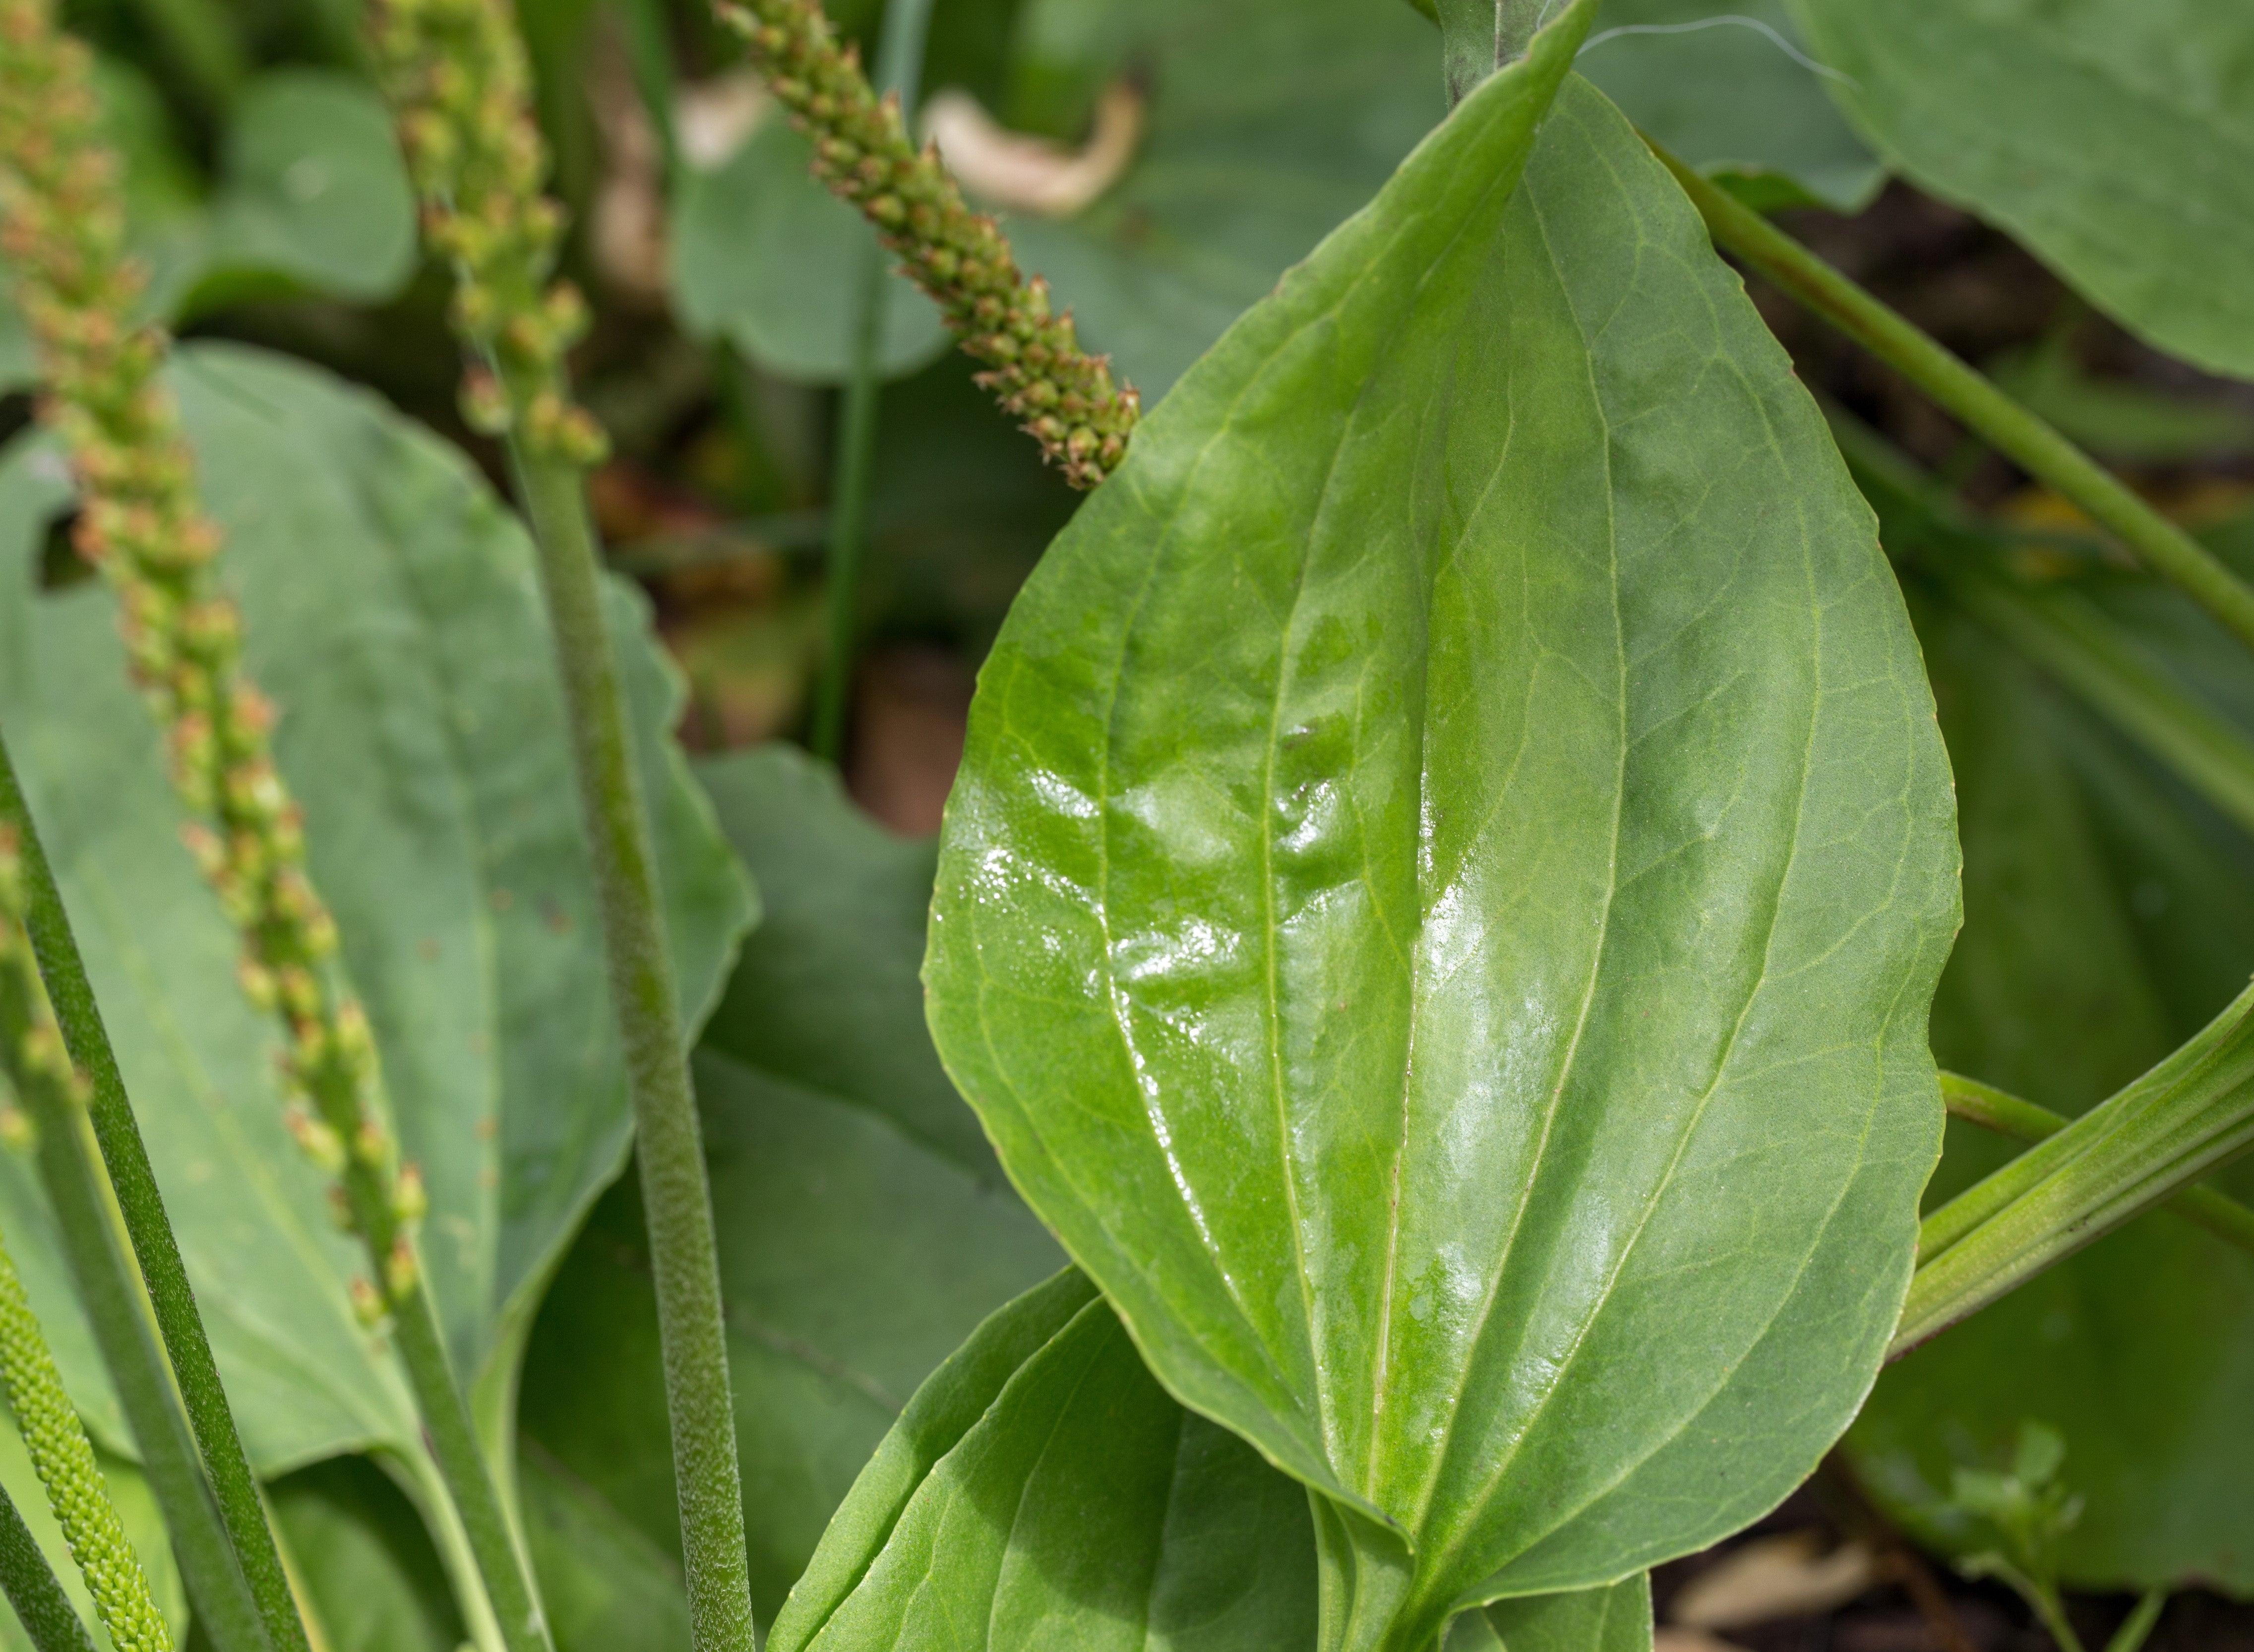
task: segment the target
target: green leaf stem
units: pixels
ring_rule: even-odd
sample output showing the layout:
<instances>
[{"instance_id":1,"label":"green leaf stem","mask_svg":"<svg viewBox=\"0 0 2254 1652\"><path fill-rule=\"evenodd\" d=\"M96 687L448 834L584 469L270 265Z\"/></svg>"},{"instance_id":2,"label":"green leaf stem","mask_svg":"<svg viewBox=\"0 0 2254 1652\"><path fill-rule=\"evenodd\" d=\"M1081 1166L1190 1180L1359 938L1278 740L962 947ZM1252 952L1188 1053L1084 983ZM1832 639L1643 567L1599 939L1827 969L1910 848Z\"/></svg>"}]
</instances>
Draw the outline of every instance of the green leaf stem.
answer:
<instances>
[{"instance_id":1,"label":"green leaf stem","mask_svg":"<svg viewBox=\"0 0 2254 1652\"><path fill-rule=\"evenodd\" d=\"M695 1068L714 1198L755 1604L766 1622L804 1569L834 1511L911 1395L990 1312L1056 1271L1063 1256L1005 1186L970 1113L948 1083L926 1032L918 980L934 858L931 844L895 839L854 809L833 771L792 747L770 746L699 766L723 827L768 902L708 1024ZM634 1534L633 1545L679 1564L679 1527L665 1446L664 1408L646 1241L634 1187L624 1183L603 1201L559 1273L528 1351L522 1415L528 1466L571 1494L554 1508L584 1542L619 1546L596 1526L595 1508L612 1510ZM542 1564L561 1643L571 1652L571 1554L557 1545Z\"/></svg>"},{"instance_id":2,"label":"green leaf stem","mask_svg":"<svg viewBox=\"0 0 2254 1652\"><path fill-rule=\"evenodd\" d=\"M93 1642L47 1559L10 1497L0 1490L0 1591L4 1591L20 1629L37 1652L94 1652Z\"/></svg>"},{"instance_id":3,"label":"green leaf stem","mask_svg":"<svg viewBox=\"0 0 2254 1652\"><path fill-rule=\"evenodd\" d=\"M2005 456L2055 489L2132 550L2142 563L2183 589L2249 647L2254 647L2254 592L2241 576L2062 435L1913 324L1726 192L1663 151L1663 160L1704 219L1718 246L1744 260L1802 306L1898 371Z\"/></svg>"},{"instance_id":4,"label":"green leaf stem","mask_svg":"<svg viewBox=\"0 0 2254 1652\"><path fill-rule=\"evenodd\" d=\"M1891 1352L1905 1352L2254 1146L2254 989L2249 989L2201 1033L2118 1094L1927 1217L1920 1228L1919 1264Z\"/></svg>"},{"instance_id":5,"label":"green leaf stem","mask_svg":"<svg viewBox=\"0 0 2254 1652\"><path fill-rule=\"evenodd\" d=\"M1826 86L1873 146L1923 189L1980 214L2020 239L2094 302L2161 348L2215 371L2254 377L2254 288L2241 276L2254 259L2254 9L2192 0L1791 0L1817 55L1840 74Z\"/></svg>"},{"instance_id":6,"label":"green leaf stem","mask_svg":"<svg viewBox=\"0 0 2254 1652\"><path fill-rule=\"evenodd\" d=\"M1346 1642L1421 1647L1460 1605L1601 1585L1743 1524L1796 1484L1862 1401L1894 1322L1941 1124L1925 1008L1956 918L1950 788L1907 617L1819 416L1689 210L1615 110L1564 71L1588 15L1578 8L1464 104L1390 184L1179 384L1028 584L984 668L943 842L928 975L935 1039L1017 1184L1110 1298L1162 1382L1315 1489L1326 1564L1355 1577Z\"/></svg>"},{"instance_id":7,"label":"green leaf stem","mask_svg":"<svg viewBox=\"0 0 2254 1652\"><path fill-rule=\"evenodd\" d=\"M2072 1120L1975 1080L1944 1071L1941 1076L1944 1103L1951 1116L2003 1135L2030 1144L2047 1140L2068 1128ZM2254 1209L2208 1186L2194 1186L2184 1189L2166 1200L2165 1208L2241 1249L2254 1252Z\"/></svg>"}]
</instances>

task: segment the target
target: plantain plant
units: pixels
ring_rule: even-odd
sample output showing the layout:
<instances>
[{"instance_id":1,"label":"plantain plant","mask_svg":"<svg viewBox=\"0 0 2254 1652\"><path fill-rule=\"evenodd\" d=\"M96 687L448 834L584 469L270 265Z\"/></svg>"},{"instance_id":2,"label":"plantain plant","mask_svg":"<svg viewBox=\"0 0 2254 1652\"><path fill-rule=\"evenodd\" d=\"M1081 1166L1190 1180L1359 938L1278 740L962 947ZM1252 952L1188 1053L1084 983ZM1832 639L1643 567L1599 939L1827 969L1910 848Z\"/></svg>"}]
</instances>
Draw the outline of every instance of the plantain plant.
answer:
<instances>
[{"instance_id":1,"label":"plantain plant","mask_svg":"<svg viewBox=\"0 0 2254 1652\"><path fill-rule=\"evenodd\" d=\"M1833 1451L1919 1541L2017 1589L2068 1647L2062 1584L2135 1585L2132 1652L2188 1578L2254 1592L2236 1352L2254 1325L2254 1214L2219 1178L2254 1140L2252 548L2208 543L2071 439L2083 403L2011 394L1787 233L1778 206L1861 204L1889 170L2007 228L2120 326L2217 374L2254 361L2240 280L2254 91L2212 65L2254 48L2254 23L2187 6L2185 47L2138 7L1797 1L1750 18L1611 0L1151 4L1030 0L1017 16L1028 124L1100 99L1145 151L1078 213L983 211L1008 167L917 138L905 109L935 75L983 74L969 8L723 0L709 17L633 0L608 18L615 204L606 220L556 105L585 45L550 9L458 0L301 8L326 67L249 74L267 46L225 6L159 7L183 101L229 156L212 201L182 204L110 23L0 0L0 246L38 421L0 459L0 1587L38 1649L165 1647L1018 1652L1053 1647L1648 1652L1654 1569L1760 1520ZM738 444L774 461L775 364L843 386L816 746L684 760L682 682L600 542L648 425L619 370L653 326L583 297L581 275L628 285L634 189L672 195L681 231L654 281L731 391ZM990 641L937 842L900 842L856 814L837 776L886 438L922 330L952 335L1007 422L1040 557ZM1802 382L1742 270L1912 386L2072 526L2021 531ZM248 342L400 290L408 200L433 270L374 326L446 335L414 370L457 385L443 435L312 362ZM783 120L702 161L681 42L738 53ZM2118 1358L2174 1361L2177 1416L2118 1418L2055 1343L2110 1359L2104 1310L2133 1299L2146 1322Z\"/></svg>"}]
</instances>

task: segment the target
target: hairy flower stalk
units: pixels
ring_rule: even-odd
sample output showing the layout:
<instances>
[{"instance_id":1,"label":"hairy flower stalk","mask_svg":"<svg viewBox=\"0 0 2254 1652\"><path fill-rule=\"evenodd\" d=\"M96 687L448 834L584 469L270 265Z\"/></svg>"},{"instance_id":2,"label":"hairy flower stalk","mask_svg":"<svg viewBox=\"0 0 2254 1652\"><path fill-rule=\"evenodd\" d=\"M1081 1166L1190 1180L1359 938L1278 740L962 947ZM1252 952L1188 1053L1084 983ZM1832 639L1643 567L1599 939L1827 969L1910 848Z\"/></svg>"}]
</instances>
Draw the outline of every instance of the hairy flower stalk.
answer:
<instances>
[{"instance_id":1,"label":"hairy flower stalk","mask_svg":"<svg viewBox=\"0 0 2254 1652\"><path fill-rule=\"evenodd\" d=\"M605 620L601 568L582 472L604 452L600 428L570 397L564 354L587 325L585 308L574 289L550 277L563 214L542 192L547 158L530 114L528 69L507 0L384 0L374 18L374 52L424 208L427 239L456 266L453 321L472 358L464 385L465 413L477 427L507 438L521 503L533 531L562 686L601 917L611 998L622 1046L650 1243L695 1652L752 1652L754 1640L745 1525L715 1232L700 1125L686 1061L687 1038L670 961L648 813L640 794L619 659Z\"/></svg>"},{"instance_id":2,"label":"hairy flower stalk","mask_svg":"<svg viewBox=\"0 0 2254 1652\"><path fill-rule=\"evenodd\" d=\"M0 1382L49 1502L117 1652L171 1652L171 1636L108 1492L87 1436L63 1385L11 1260L0 1244ZM27 1102L36 1091L58 1109L83 1107L90 1094L87 1081L72 1066L46 997L24 927L24 900L17 844L12 831L0 826L0 1069Z\"/></svg>"},{"instance_id":3,"label":"hairy flower stalk","mask_svg":"<svg viewBox=\"0 0 2254 1652\"><path fill-rule=\"evenodd\" d=\"M1053 313L1045 281L1024 276L994 218L972 212L932 145L919 152L907 137L895 96L878 98L860 66L855 46L838 42L817 0L747 0L718 5L718 15L743 35L774 94L813 142L815 173L871 219L910 277L935 301L967 352L988 366L979 377L1078 488L1098 486L1123 460L1140 407L1133 388L1114 385L1107 358L1090 356L1079 347L1070 312Z\"/></svg>"},{"instance_id":4,"label":"hairy flower stalk","mask_svg":"<svg viewBox=\"0 0 2254 1652\"><path fill-rule=\"evenodd\" d=\"M183 836L243 942L238 977L252 1002L280 1018L288 1044L280 1061L290 1095L284 1117L298 1146L332 1182L340 1219L367 1247L372 1278L354 1282L354 1306L371 1330L390 1319L443 1473L463 1516L510 1644L544 1649L547 1639L448 1362L415 1243L426 1199L419 1171L398 1157L368 1022L339 967L337 928L306 874L303 818L271 759L272 708L240 669L241 620L216 578L220 531L203 510L176 408L158 381L167 340L132 319L144 276L124 254L120 164L101 136L85 48L55 30L48 0L0 0L0 248L17 273L17 298L35 337L44 388L40 416L63 439L79 488L74 546L117 593L130 671L165 736L173 781L194 819Z\"/></svg>"},{"instance_id":5,"label":"hairy flower stalk","mask_svg":"<svg viewBox=\"0 0 2254 1652\"><path fill-rule=\"evenodd\" d=\"M220 532L202 509L176 409L157 380L166 353L164 335L131 320L142 277L123 255L119 164L100 137L84 50L52 32L42 0L0 0L0 247L18 271L18 296L39 348L45 393L40 414L64 440L80 492L74 544L117 593L131 672L166 736L173 781L196 821L183 835L244 943L238 975L253 1002L280 1015L290 1036L284 1071L294 1095L287 1116L293 1137L322 1169L346 1180L355 1224L378 1252L386 1280L413 1276L412 1226L420 1207L419 1176L396 1163L368 1020L335 969L336 927L305 873L302 816L271 760L272 708L240 671L240 619L215 578Z\"/></svg>"}]
</instances>

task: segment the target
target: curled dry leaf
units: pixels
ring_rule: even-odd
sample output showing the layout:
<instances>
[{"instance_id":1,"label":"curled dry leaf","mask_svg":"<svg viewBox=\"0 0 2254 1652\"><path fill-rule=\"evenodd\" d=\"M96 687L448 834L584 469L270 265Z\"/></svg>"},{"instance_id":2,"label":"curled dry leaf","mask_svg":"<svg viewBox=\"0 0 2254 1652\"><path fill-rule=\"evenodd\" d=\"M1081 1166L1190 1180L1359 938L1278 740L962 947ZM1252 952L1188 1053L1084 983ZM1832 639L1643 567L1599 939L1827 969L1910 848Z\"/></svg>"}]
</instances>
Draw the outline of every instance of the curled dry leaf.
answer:
<instances>
[{"instance_id":1,"label":"curled dry leaf","mask_svg":"<svg viewBox=\"0 0 2254 1652\"><path fill-rule=\"evenodd\" d=\"M968 192L992 205L1057 219L1074 217L1098 200L1123 176L1137 153L1144 130L1147 94L1133 79L1124 76L1110 81L1099 99L1089 140L1077 151L1039 136L1013 132L1001 126L970 94L951 88L933 96L923 116L922 128Z\"/></svg>"},{"instance_id":2,"label":"curled dry leaf","mask_svg":"<svg viewBox=\"0 0 2254 1652\"><path fill-rule=\"evenodd\" d=\"M658 134L634 81L622 44L608 37L592 59L589 98L602 140L604 167L592 204L589 245L597 267L615 293L643 304L662 304L665 298L668 254L663 199L664 158Z\"/></svg>"},{"instance_id":3,"label":"curled dry leaf","mask_svg":"<svg viewBox=\"0 0 2254 1652\"><path fill-rule=\"evenodd\" d=\"M714 171L733 158L763 122L775 104L755 72L740 68L704 81L682 85L676 91L674 117L676 142L682 160L700 171Z\"/></svg>"},{"instance_id":4,"label":"curled dry leaf","mask_svg":"<svg viewBox=\"0 0 2254 1652\"><path fill-rule=\"evenodd\" d=\"M1804 1530L1759 1539L1743 1545L1686 1585L1672 1603L1669 1615L1678 1624L1698 1628L1737 1628L1830 1611L1858 1597L1878 1580L1878 1561L1866 1544L1852 1541L1824 1553L1819 1535Z\"/></svg>"}]
</instances>

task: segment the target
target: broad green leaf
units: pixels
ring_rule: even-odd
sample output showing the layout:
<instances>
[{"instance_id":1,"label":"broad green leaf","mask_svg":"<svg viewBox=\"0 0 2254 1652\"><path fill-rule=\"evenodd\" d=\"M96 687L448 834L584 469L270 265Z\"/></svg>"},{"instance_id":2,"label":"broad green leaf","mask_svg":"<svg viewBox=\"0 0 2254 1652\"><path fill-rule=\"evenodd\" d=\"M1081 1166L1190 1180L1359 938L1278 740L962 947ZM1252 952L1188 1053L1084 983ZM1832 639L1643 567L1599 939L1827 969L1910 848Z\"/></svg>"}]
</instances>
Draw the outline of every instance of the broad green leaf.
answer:
<instances>
[{"instance_id":1,"label":"broad green leaf","mask_svg":"<svg viewBox=\"0 0 2254 1652\"><path fill-rule=\"evenodd\" d=\"M773 1652L1032 1651L1061 1645L1094 1651L1298 1652L1315 1641L1315 1558L1305 1492L1231 1434L1178 1405L1151 1376L1116 1316L1079 1274L1069 1271L1000 1310L920 1388L855 1486L769 1636Z\"/></svg>"},{"instance_id":2,"label":"broad green leaf","mask_svg":"<svg viewBox=\"0 0 2254 1652\"><path fill-rule=\"evenodd\" d=\"M688 1605L679 1555L668 1553L610 1506L598 1492L565 1470L543 1452L535 1449L520 1455L520 1489L527 1541L557 1645L564 1652L629 1652L632 1648L676 1652L691 1643Z\"/></svg>"},{"instance_id":3,"label":"broad green leaf","mask_svg":"<svg viewBox=\"0 0 2254 1652\"><path fill-rule=\"evenodd\" d=\"M1447 1640L1448 1652L1651 1652L1654 1641L1648 1574L1639 1574L1618 1584L1567 1593L1527 1597L1502 1601L1459 1617Z\"/></svg>"},{"instance_id":4,"label":"broad green leaf","mask_svg":"<svg viewBox=\"0 0 2254 1652\"><path fill-rule=\"evenodd\" d=\"M738 853L757 874L766 901L760 928L747 940L704 1037L704 1049L800 1088L869 1110L976 1178L998 1183L998 1166L975 1116L947 1078L925 1029L920 970L936 854L934 842L894 837L850 803L834 770L792 747L778 746L703 765L698 774Z\"/></svg>"},{"instance_id":5,"label":"broad green leaf","mask_svg":"<svg viewBox=\"0 0 2254 1652\"><path fill-rule=\"evenodd\" d=\"M1925 1012L1956 921L1954 823L1945 760L1903 606L1816 408L1659 164L1600 94L1568 78L1515 195L1509 186L1587 14L1577 10L1465 102L1378 197L1239 324L1143 426L1125 467L1084 507L1028 584L985 668L943 839L927 978L936 1041L1018 1187L1109 1295L1167 1388L1321 1492L1381 1550L1380 1519L1416 1550L1403 1625L1428 1634L1454 1604L1603 1584L1731 1530L1781 1499L1855 1412L1900 1306L1941 1123Z\"/></svg>"},{"instance_id":6,"label":"broad green leaf","mask_svg":"<svg viewBox=\"0 0 2254 1652\"><path fill-rule=\"evenodd\" d=\"M97 1446L97 1457L110 1496L176 1644L182 1641L190 1618L186 1593L155 1498L137 1466ZM108 1644L82 1575L72 1556L11 1415L0 1407L0 1483L24 1518L97 1646ZM0 1652L32 1652L32 1643L10 1608L0 1602Z\"/></svg>"},{"instance_id":7,"label":"broad green leaf","mask_svg":"<svg viewBox=\"0 0 2254 1652\"><path fill-rule=\"evenodd\" d=\"M756 362L785 378L835 384L851 376L870 260L882 257L874 232L852 206L836 199L808 171L808 144L778 117L766 121L732 156L710 170L683 166L674 195L670 265L673 301L685 327L698 335L723 337ZM885 276L886 311L878 361L883 377L912 372L944 351L948 339L936 307L902 276Z\"/></svg>"},{"instance_id":8,"label":"broad green leaf","mask_svg":"<svg viewBox=\"0 0 2254 1652\"><path fill-rule=\"evenodd\" d=\"M442 1563L412 1503L382 1471L365 1459L340 1458L290 1474L270 1487L269 1505L302 1602L310 1609L318 1635L314 1643L330 1652L457 1652L467 1640Z\"/></svg>"},{"instance_id":9,"label":"broad green leaf","mask_svg":"<svg viewBox=\"0 0 2254 1652\"><path fill-rule=\"evenodd\" d=\"M193 284L184 290L178 308L193 312L219 306L238 292L303 287L365 304L389 298L405 284L416 262L416 219L412 191L384 104L365 83L335 73L291 68L270 73L252 82L234 113Z\"/></svg>"},{"instance_id":10,"label":"broad green leaf","mask_svg":"<svg viewBox=\"0 0 2254 1652\"><path fill-rule=\"evenodd\" d=\"M2254 287L2243 276L2254 263L2254 8L2210 0L1791 0L1817 58L1846 77L1826 84L1880 154L1922 188L1973 210L2015 234L2095 304L2161 348L2217 372L2254 376Z\"/></svg>"},{"instance_id":11,"label":"broad green leaf","mask_svg":"<svg viewBox=\"0 0 2254 1652\"><path fill-rule=\"evenodd\" d=\"M276 759L305 812L312 872L336 914L347 965L371 1016L405 1153L421 1165L430 1195L424 1256L458 1370L478 1385L488 1429L503 1427L519 1346L556 1256L626 1153L629 1119L561 705L528 540L464 458L368 396L302 365L233 346L191 346L172 373L208 502L228 534L222 577L243 606L248 668L281 709ZM66 498L51 448L38 441L15 449L0 475L0 711L55 864L253 1463L268 1474L358 1448L376 1448L417 1473L422 1430L391 1354L354 1321L346 1284L366 1261L328 1217L324 1180L283 1130L274 1029L235 987L234 934L186 854L155 726L127 681L110 595L96 583L32 589L45 521ZM698 1019L752 907L748 888L665 734L677 703L636 600L620 587L610 609L628 672L684 1005ZM25 1236L25 1274L75 1396L113 1444L121 1438L106 1386L41 1233L46 1214L23 1167L0 1164L0 1222Z\"/></svg>"},{"instance_id":12,"label":"broad green leaf","mask_svg":"<svg viewBox=\"0 0 2254 1652\"><path fill-rule=\"evenodd\" d=\"M721 1007L712 1015L695 1067L718 1227L755 1599L765 1622L802 1572L837 1504L919 1383L996 1307L1055 1270L1062 1256L924 1087L936 1070L913 978L929 894L930 847L892 841L852 814L830 770L779 746L718 760L700 770L730 838L777 905L746 941ZM631 1177L604 1200L550 1291L526 1359L522 1418L530 1457L571 1478L678 1564L679 1543L655 1320L639 1200Z\"/></svg>"},{"instance_id":13,"label":"broad green leaf","mask_svg":"<svg viewBox=\"0 0 2254 1652\"><path fill-rule=\"evenodd\" d=\"M363 303L386 299L402 288L416 264L416 216L410 187L383 104L363 83L344 74L303 69L276 70L250 83L234 111L216 186L206 194L167 122L161 97L135 70L104 60L97 74L108 138L124 163L129 241L150 276L142 308L151 319L170 323L247 298L309 290ZM29 384L36 369L13 297L0 290L0 388Z\"/></svg>"},{"instance_id":14,"label":"broad green leaf","mask_svg":"<svg viewBox=\"0 0 2254 1652\"><path fill-rule=\"evenodd\" d=\"M1131 72L1149 83L1148 126L1135 163L1117 186L1083 214L1065 221L1012 214L1005 226L1024 267L1047 277L1090 348L1110 353L1120 372L1152 403L1223 331L1340 222L1363 205L1445 110L1432 29L1405 8L1373 0L1029 0L1019 26L1022 55L1013 111L1020 121L1080 138L1076 127L1105 78Z\"/></svg>"},{"instance_id":15,"label":"broad green leaf","mask_svg":"<svg viewBox=\"0 0 2254 1652\"><path fill-rule=\"evenodd\" d=\"M1944 1062L2065 1112L2079 1112L2160 1058L2240 990L2254 960L2254 844L1970 620L1935 606L1919 619L1957 780L1965 857L1966 926L1934 1006L1933 1046ZM1961 1556L1991 1540L1949 1501L1954 1472L2001 1466L2026 1421L2053 1428L2066 1440L2068 1476L2086 1508L2057 1550L2063 1577L2076 1587L2140 1588L2202 1580L2236 1592L2254 1588L2254 1446L2243 1421L2254 1400L2254 1259L2162 1212L2139 1219L1889 1368L1847 1442L1858 1474L1920 1539ZM2180 597L2148 580L2104 576L2086 585L2140 653L2254 730L2254 673L2240 648ZM1955 1123L1928 1202L1937 1205L2012 1156L2015 1148ZM2254 1189L2244 1166L2216 1182L2242 1198Z\"/></svg>"},{"instance_id":16,"label":"broad green leaf","mask_svg":"<svg viewBox=\"0 0 2254 1652\"><path fill-rule=\"evenodd\" d=\"M1606 0L1578 66L1635 124L1678 158L1762 207L1816 203L1851 213L1868 203L1883 180L1884 170L1844 121L1822 84L1833 73L1808 54L1782 0L1733 0L1726 7L1709 0Z\"/></svg>"}]
</instances>

